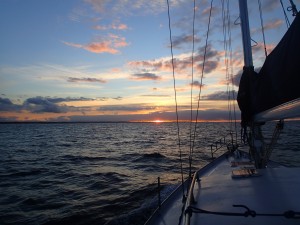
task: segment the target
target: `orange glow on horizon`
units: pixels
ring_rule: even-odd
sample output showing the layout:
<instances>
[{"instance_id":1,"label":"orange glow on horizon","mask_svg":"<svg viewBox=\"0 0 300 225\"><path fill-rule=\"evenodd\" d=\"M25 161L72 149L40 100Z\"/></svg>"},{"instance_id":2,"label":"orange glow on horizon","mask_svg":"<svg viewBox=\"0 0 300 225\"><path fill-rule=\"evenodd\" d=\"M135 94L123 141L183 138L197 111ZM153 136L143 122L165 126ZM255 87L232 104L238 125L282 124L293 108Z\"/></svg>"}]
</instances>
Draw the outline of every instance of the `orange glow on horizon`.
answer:
<instances>
[{"instance_id":1,"label":"orange glow on horizon","mask_svg":"<svg viewBox=\"0 0 300 225\"><path fill-rule=\"evenodd\" d=\"M151 122L156 123L161 123L165 121L158 119L157 119Z\"/></svg>"}]
</instances>

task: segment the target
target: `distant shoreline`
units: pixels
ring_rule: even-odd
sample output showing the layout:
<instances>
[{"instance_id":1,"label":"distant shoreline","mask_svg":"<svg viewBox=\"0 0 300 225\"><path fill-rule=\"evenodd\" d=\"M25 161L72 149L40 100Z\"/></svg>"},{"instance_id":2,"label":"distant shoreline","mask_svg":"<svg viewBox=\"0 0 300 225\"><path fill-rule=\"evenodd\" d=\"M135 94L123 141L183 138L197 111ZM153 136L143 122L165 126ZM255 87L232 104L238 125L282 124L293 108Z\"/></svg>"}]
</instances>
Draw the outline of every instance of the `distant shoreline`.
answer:
<instances>
[{"instance_id":1,"label":"distant shoreline","mask_svg":"<svg viewBox=\"0 0 300 225\"><path fill-rule=\"evenodd\" d=\"M0 121L0 124L62 124L81 123L152 123L156 124L167 123L176 123L176 121L163 121L159 122L149 121L50 121L52 122L44 121ZM209 122L212 123L224 122L228 122L230 121L225 121L219 120L221 121L198 121L197 123ZM191 121L189 121L179 121L179 123L187 123ZM238 123L241 121L237 121ZM195 122L194 120L193 122Z\"/></svg>"}]
</instances>

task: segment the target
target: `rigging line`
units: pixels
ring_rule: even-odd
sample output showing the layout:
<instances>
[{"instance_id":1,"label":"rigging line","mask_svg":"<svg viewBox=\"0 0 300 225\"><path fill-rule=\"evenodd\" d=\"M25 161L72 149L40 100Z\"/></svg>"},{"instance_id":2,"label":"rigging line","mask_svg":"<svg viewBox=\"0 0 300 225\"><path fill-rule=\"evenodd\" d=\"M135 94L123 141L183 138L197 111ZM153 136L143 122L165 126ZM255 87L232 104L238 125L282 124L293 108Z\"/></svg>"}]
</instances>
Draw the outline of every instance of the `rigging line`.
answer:
<instances>
[{"instance_id":1,"label":"rigging line","mask_svg":"<svg viewBox=\"0 0 300 225\"><path fill-rule=\"evenodd\" d=\"M280 0L280 1L282 8L284 14L287 27L288 29L290 27L290 23L286 13L284 7L282 0Z\"/></svg>"},{"instance_id":2,"label":"rigging line","mask_svg":"<svg viewBox=\"0 0 300 225\"><path fill-rule=\"evenodd\" d=\"M231 28L231 20L229 7L229 3L230 1L228 0L227 3L228 19L228 23L229 41L228 43L229 47L229 53L230 51L229 57L230 67L230 71L229 75L231 79L231 86L232 98L233 104L232 102L233 108L234 121L235 133L235 142L237 145L237 121L235 101L236 97L235 96L234 87L233 70L233 55L232 44L231 39L232 41Z\"/></svg>"},{"instance_id":3,"label":"rigging line","mask_svg":"<svg viewBox=\"0 0 300 225\"><path fill-rule=\"evenodd\" d=\"M226 11L225 8L225 4L224 0L222 0L222 14L223 24L224 46L225 55L226 77L227 83L228 105L229 116L230 126L230 130L232 133L233 129L235 133L235 143L237 143L237 126L236 111L234 102L235 98L234 90L233 73L232 47L231 42L231 26L230 9L229 0L226 1ZM232 124L234 124L234 129L232 127Z\"/></svg>"},{"instance_id":4,"label":"rigging line","mask_svg":"<svg viewBox=\"0 0 300 225\"><path fill-rule=\"evenodd\" d=\"M291 5L291 6L287 8L288 11L292 11L292 15L295 16L297 15L298 11L296 6L293 1L294 0L289 0Z\"/></svg>"},{"instance_id":5,"label":"rigging line","mask_svg":"<svg viewBox=\"0 0 300 225\"><path fill-rule=\"evenodd\" d=\"M264 46L265 54L266 58L268 54L267 55L266 43L265 38L264 27L263 22L262 11L261 2L262 1L258 0L259 10L260 14L261 26L263 38Z\"/></svg>"},{"instance_id":6,"label":"rigging line","mask_svg":"<svg viewBox=\"0 0 300 225\"><path fill-rule=\"evenodd\" d=\"M208 42L208 39L210 28L211 17L212 11L213 0L211 0L210 8L209 19L207 29L206 38L204 54L203 59L202 70L201 74L199 90L198 99L196 115L195 123L194 128L193 141L192 150L192 155L193 153L193 149L195 144L196 128L197 130L198 117L200 105L200 101L202 88L202 85L204 73L206 58Z\"/></svg>"},{"instance_id":7,"label":"rigging line","mask_svg":"<svg viewBox=\"0 0 300 225\"><path fill-rule=\"evenodd\" d=\"M224 53L225 68L225 75L227 83L227 91L226 89L227 96L227 100L228 106L227 104L229 115L228 113L229 117L230 124L231 126L231 121L230 98L229 84L228 80L229 82L228 63L228 49L227 36L227 32L226 19L228 19L227 14L225 8L225 2L226 1L222 0L222 15L223 35Z\"/></svg>"},{"instance_id":8,"label":"rigging line","mask_svg":"<svg viewBox=\"0 0 300 225\"><path fill-rule=\"evenodd\" d=\"M194 56L195 38L195 23L196 5L196 1L194 0L193 11L193 19L192 32L193 30L192 36L193 34L192 43L192 73L191 92L191 107L190 124L190 155L191 157L192 149L192 129L193 111L193 92L194 74ZM191 179L191 159L189 159L189 176Z\"/></svg>"},{"instance_id":9,"label":"rigging line","mask_svg":"<svg viewBox=\"0 0 300 225\"><path fill-rule=\"evenodd\" d=\"M228 48L227 37L227 33L226 18L227 20L225 6L225 2L226 1L222 0L222 13L223 37L224 48L225 56L224 55L225 64L226 70L225 68L225 73L227 84L227 91L226 89L227 95L227 100L228 106L227 104L229 115L229 121L231 121L231 114L230 105L229 84L228 79L229 81L228 64Z\"/></svg>"},{"instance_id":10,"label":"rigging line","mask_svg":"<svg viewBox=\"0 0 300 225\"><path fill-rule=\"evenodd\" d=\"M172 37L171 22L170 11L169 0L167 0L168 13L169 31L170 44L171 54L172 69L173 81L173 86L175 98L176 119L177 129L178 146L179 150L180 160L180 164L181 176L182 186L183 198L184 196L184 181L183 174L182 155L181 149L180 134L179 122L178 109L177 97L176 86L175 72L174 61L173 46Z\"/></svg>"}]
</instances>

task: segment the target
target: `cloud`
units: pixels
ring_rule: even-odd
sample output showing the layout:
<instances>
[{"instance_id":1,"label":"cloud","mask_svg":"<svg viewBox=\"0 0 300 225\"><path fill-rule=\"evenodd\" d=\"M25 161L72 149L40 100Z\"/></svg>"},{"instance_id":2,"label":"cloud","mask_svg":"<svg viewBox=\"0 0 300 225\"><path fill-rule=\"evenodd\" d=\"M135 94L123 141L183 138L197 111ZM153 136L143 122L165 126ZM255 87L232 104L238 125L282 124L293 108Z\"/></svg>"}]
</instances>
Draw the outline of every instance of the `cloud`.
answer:
<instances>
[{"instance_id":1,"label":"cloud","mask_svg":"<svg viewBox=\"0 0 300 225\"><path fill-rule=\"evenodd\" d=\"M108 0L85 0L85 2L89 4L95 12L101 14L101 15L106 17L106 18L110 16L113 17L119 16L146 15L157 14L161 12L166 10L166 3L160 0L154 0L150 1L146 0L133 1L115 0L114 1Z\"/></svg>"},{"instance_id":2,"label":"cloud","mask_svg":"<svg viewBox=\"0 0 300 225\"><path fill-rule=\"evenodd\" d=\"M71 108L75 108L63 105L58 105L53 102L49 101L49 99L41 97L36 97L34 98L28 98L23 104L22 108L31 112L36 113L47 113L45 112L52 113L65 113L72 110L69 109Z\"/></svg>"},{"instance_id":3,"label":"cloud","mask_svg":"<svg viewBox=\"0 0 300 225\"><path fill-rule=\"evenodd\" d=\"M36 96L38 97L29 98L19 105L14 104L8 99L0 98L0 111L4 111L12 112L11 114L4 116L0 114L0 121L4 122L21 120L13 112L19 113L24 110L34 114L53 113L53 116L42 119L50 122L90 122L95 121L99 122L118 121L152 121L158 118L162 120L176 120L176 115L173 107L163 106L159 107L143 104L109 105L105 105L98 108L98 114L102 112L104 114L95 116L88 114L88 111L92 109L88 107L76 107L59 104L58 103L73 101L78 101L93 100L95 99L83 98L73 98L69 97L65 98L53 98ZM209 109L205 110L200 110L198 120L224 120L228 119L228 114L227 110L215 109ZM179 120L189 120L191 114L189 110L185 110L190 106L180 105L178 108ZM219 99L223 96L222 93L216 93L207 97L207 99ZM28 118L27 121L38 121L37 117L32 117L36 119ZM138 113L144 111L149 111L146 113ZM195 109L192 114L196 115ZM157 97L169 97L167 96L158 96ZM73 115L69 116L71 112ZM53 117L56 113L57 116ZM122 97L117 97L118 99Z\"/></svg>"},{"instance_id":4,"label":"cloud","mask_svg":"<svg viewBox=\"0 0 300 225\"><path fill-rule=\"evenodd\" d=\"M81 48L94 53L105 53L116 54L120 52L116 49L112 47L111 48L111 44L109 41L105 41L103 42L98 42L90 43L86 45L84 45L68 42L62 42L66 45L77 48Z\"/></svg>"},{"instance_id":5,"label":"cloud","mask_svg":"<svg viewBox=\"0 0 300 225\"><path fill-rule=\"evenodd\" d=\"M137 74L133 74L132 77L133 79L138 80L159 80L162 78L156 75L157 74L149 73L139 73Z\"/></svg>"},{"instance_id":6,"label":"cloud","mask_svg":"<svg viewBox=\"0 0 300 225\"><path fill-rule=\"evenodd\" d=\"M81 101L94 101L97 99L89 98L82 97L76 98L69 97L65 98L53 98L48 97L44 98L51 102L54 103L68 102Z\"/></svg>"},{"instance_id":7,"label":"cloud","mask_svg":"<svg viewBox=\"0 0 300 225\"><path fill-rule=\"evenodd\" d=\"M232 81L233 85L237 86L238 88L239 86L240 81L243 71L242 69L238 71L236 75L234 75ZM257 67L253 70L258 73L260 71L261 67Z\"/></svg>"},{"instance_id":8,"label":"cloud","mask_svg":"<svg viewBox=\"0 0 300 225\"><path fill-rule=\"evenodd\" d=\"M180 48L181 46L182 45L188 43L192 43L193 41L193 35L183 35L175 37L174 36L172 44L174 48ZM200 38L196 37L195 36L194 41L195 43L199 43L201 41Z\"/></svg>"},{"instance_id":9,"label":"cloud","mask_svg":"<svg viewBox=\"0 0 300 225\"><path fill-rule=\"evenodd\" d=\"M90 52L95 53L104 53L117 54L121 52L118 49L118 48L125 47L129 45L129 43L127 43L125 38L113 34L109 34L108 36L99 40L94 41L90 43L84 45L70 42L62 41L62 43L68 46L72 46L71 47L84 49Z\"/></svg>"},{"instance_id":10,"label":"cloud","mask_svg":"<svg viewBox=\"0 0 300 225\"><path fill-rule=\"evenodd\" d=\"M115 54L119 53L119 51L111 46L111 42L109 41L106 41L102 42L98 42L90 43L82 48L86 49L85 50L95 53L104 53L104 52L108 53Z\"/></svg>"},{"instance_id":11,"label":"cloud","mask_svg":"<svg viewBox=\"0 0 300 225\"><path fill-rule=\"evenodd\" d=\"M152 94L154 95L148 94L150 95L139 95L142 97L172 97L169 95L156 95Z\"/></svg>"},{"instance_id":12,"label":"cloud","mask_svg":"<svg viewBox=\"0 0 300 225\"><path fill-rule=\"evenodd\" d=\"M196 87L200 87L200 86L204 87L202 86L206 86L203 84L201 86L200 82L199 81L195 81L192 83L190 83L190 87L193 83L194 88L196 85Z\"/></svg>"},{"instance_id":13,"label":"cloud","mask_svg":"<svg viewBox=\"0 0 300 225\"><path fill-rule=\"evenodd\" d=\"M239 87L240 80L243 72L243 70L239 70L235 76L233 76L232 82L234 83L232 84L238 87Z\"/></svg>"},{"instance_id":14,"label":"cloud","mask_svg":"<svg viewBox=\"0 0 300 225\"><path fill-rule=\"evenodd\" d=\"M72 77L68 77L67 81L70 82L93 82L106 83L106 81L102 79L92 78L87 78L89 77L83 78L78 78Z\"/></svg>"},{"instance_id":15,"label":"cloud","mask_svg":"<svg viewBox=\"0 0 300 225\"><path fill-rule=\"evenodd\" d=\"M265 0L263 1L262 2L262 6L263 10L268 11L273 11L277 6L278 8L279 2L280 1L269 0Z\"/></svg>"},{"instance_id":16,"label":"cloud","mask_svg":"<svg viewBox=\"0 0 300 225\"><path fill-rule=\"evenodd\" d=\"M283 23L283 20L278 19L276 20L272 20L272 21L265 24L264 23L264 28L265 32L267 30L275 29L281 27ZM261 32L261 27L254 29L250 32L255 33L261 33L262 31Z\"/></svg>"},{"instance_id":17,"label":"cloud","mask_svg":"<svg viewBox=\"0 0 300 225\"><path fill-rule=\"evenodd\" d=\"M125 111L134 112L144 110L152 110L156 108L152 106L145 106L137 104L130 104L128 105L111 105L103 106L99 107L98 111Z\"/></svg>"},{"instance_id":18,"label":"cloud","mask_svg":"<svg viewBox=\"0 0 300 225\"><path fill-rule=\"evenodd\" d=\"M21 107L20 105L17 105L11 102L11 100L7 98L4 98L0 97L0 111L18 111L22 108Z\"/></svg>"},{"instance_id":19,"label":"cloud","mask_svg":"<svg viewBox=\"0 0 300 225\"><path fill-rule=\"evenodd\" d=\"M133 67L136 69L151 71L168 72L172 71L172 62L170 58L162 58L160 59L144 61L132 61L127 64L131 67ZM220 58L223 53L217 51L213 49L211 45L207 45L206 56L205 73L210 73L218 67ZM185 54L174 56L174 60L173 60L176 73L180 73L186 75L187 71L190 72L192 64L191 65L192 60L191 55ZM204 47L199 47L194 57L194 61L195 67L198 73L202 71L202 66L204 53L205 49Z\"/></svg>"},{"instance_id":20,"label":"cloud","mask_svg":"<svg viewBox=\"0 0 300 225\"><path fill-rule=\"evenodd\" d=\"M262 42L258 42L260 43L256 43L258 44L252 48L252 52L253 54L260 53L264 53L265 49L264 48L266 47L267 53L268 54L270 54L276 46L275 44L266 44L266 45L265 47L264 44ZM261 61L264 61L265 59L265 54L263 54L263 57Z\"/></svg>"},{"instance_id":21,"label":"cloud","mask_svg":"<svg viewBox=\"0 0 300 225\"><path fill-rule=\"evenodd\" d=\"M113 23L107 26L103 25L104 26L100 25L97 25L93 26L93 29L98 30L128 30L128 26L126 24L122 23Z\"/></svg>"},{"instance_id":22,"label":"cloud","mask_svg":"<svg viewBox=\"0 0 300 225\"><path fill-rule=\"evenodd\" d=\"M222 53L221 53L214 49L213 48L211 44L208 44L205 50L205 46L200 47L197 49L197 53L195 57L195 60L198 61L203 61L205 52L206 50L206 58L207 58L219 57Z\"/></svg>"},{"instance_id":23,"label":"cloud","mask_svg":"<svg viewBox=\"0 0 300 225\"><path fill-rule=\"evenodd\" d=\"M283 23L283 21L279 19L268 23L264 25L264 29L266 30L270 29L274 29L280 27Z\"/></svg>"},{"instance_id":24,"label":"cloud","mask_svg":"<svg viewBox=\"0 0 300 225\"><path fill-rule=\"evenodd\" d=\"M201 14L201 18L202 17L208 18L209 17L210 11L211 10L210 6L202 10ZM219 11L217 7L213 6L212 9L212 14L217 13Z\"/></svg>"},{"instance_id":25,"label":"cloud","mask_svg":"<svg viewBox=\"0 0 300 225\"><path fill-rule=\"evenodd\" d=\"M87 13L85 9L80 7L78 7L74 8L69 14L68 17L71 21L79 23L80 21L81 23L81 18L84 17L88 16L87 15Z\"/></svg>"},{"instance_id":26,"label":"cloud","mask_svg":"<svg viewBox=\"0 0 300 225\"><path fill-rule=\"evenodd\" d=\"M219 63L218 61L206 61L204 67L204 73L209 73L213 71L218 67ZM199 71L201 71L203 66L203 64L198 64L197 67Z\"/></svg>"},{"instance_id":27,"label":"cloud","mask_svg":"<svg viewBox=\"0 0 300 225\"><path fill-rule=\"evenodd\" d=\"M229 115L227 110L212 109L209 109L205 110L199 110L198 113L198 121L204 120L213 121L221 121L228 120L229 118L228 114ZM156 118L158 118L162 120L171 120L175 121L176 120L176 116L174 112L154 112L149 115L149 119L150 117L152 121ZM191 111L189 110L180 110L182 111L178 111L178 116L180 121L181 120L190 121L191 115ZM192 119L193 117L194 121L197 113L196 110L193 110L192 115ZM237 112L238 116L239 118L239 112Z\"/></svg>"},{"instance_id":28,"label":"cloud","mask_svg":"<svg viewBox=\"0 0 300 225\"><path fill-rule=\"evenodd\" d=\"M123 122L132 121L153 121L158 119L168 121L176 121L176 116L175 112L170 112L168 111L164 112L158 111L160 112L155 112L147 114L126 114L118 115L120 114L108 115L84 115L60 116L53 118L49 118L45 121L52 122L118 122L125 121ZM198 121L204 120L213 121L221 121L228 120L229 115L227 110L210 109L206 110L199 110L198 117ZM181 120L190 121L191 112L188 110L183 110L178 112L179 118ZM0 122L7 122L18 121L18 117L0 117ZM240 111L236 111L238 119L240 116ZM193 111L194 119L197 111ZM32 119L28 121L33 121Z\"/></svg>"},{"instance_id":29,"label":"cloud","mask_svg":"<svg viewBox=\"0 0 300 225\"><path fill-rule=\"evenodd\" d=\"M229 98L230 96L230 100L232 98L232 94L231 92L229 97L228 96L228 92L224 91L218 91L211 94L202 96L204 97L202 98L205 100L228 100ZM237 95L236 91L233 91L234 96L238 96Z\"/></svg>"},{"instance_id":30,"label":"cloud","mask_svg":"<svg viewBox=\"0 0 300 225\"><path fill-rule=\"evenodd\" d=\"M119 101L123 99L123 97L119 96L111 99L118 100Z\"/></svg>"},{"instance_id":31,"label":"cloud","mask_svg":"<svg viewBox=\"0 0 300 225\"><path fill-rule=\"evenodd\" d=\"M65 104L57 104L60 103L64 102L83 101L93 101L96 99L80 97L81 98L73 98L69 97L65 98L55 98L36 96L38 97L34 97L26 99L23 103L24 104L14 104L10 99L6 98L1 98L0 96L0 111L13 112L19 112L23 110L26 110L33 113L61 113L82 111L83 108L64 105Z\"/></svg>"},{"instance_id":32,"label":"cloud","mask_svg":"<svg viewBox=\"0 0 300 225\"><path fill-rule=\"evenodd\" d=\"M127 64L131 67L137 68L141 68L143 69L147 68L151 70L167 71L171 71L171 60L167 59L161 59L157 60L141 61L132 61Z\"/></svg>"}]
</instances>

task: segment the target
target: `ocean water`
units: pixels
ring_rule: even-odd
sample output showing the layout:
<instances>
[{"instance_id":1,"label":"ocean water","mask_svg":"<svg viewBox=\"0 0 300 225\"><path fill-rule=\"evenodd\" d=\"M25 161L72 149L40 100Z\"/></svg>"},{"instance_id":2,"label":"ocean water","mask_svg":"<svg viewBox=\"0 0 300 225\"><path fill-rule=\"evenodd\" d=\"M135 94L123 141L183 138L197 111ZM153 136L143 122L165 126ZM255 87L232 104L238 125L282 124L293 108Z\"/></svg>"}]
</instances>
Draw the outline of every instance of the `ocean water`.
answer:
<instances>
[{"instance_id":1,"label":"ocean water","mask_svg":"<svg viewBox=\"0 0 300 225\"><path fill-rule=\"evenodd\" d=\"M188 158L190 138L190 123L180 123L180 133L182 162L180 158L178 144L176 123L32 123L26 124L14 123L12 124L0 124L0 224L101 224L112 225L119 224L128 225L143 224L157 206L157 178L160 177L162 189L162 198L166 197L181 181L181 174L180 165L183 161L184 178L188 173ZM193 170L206 164L211 160L210 145L228 133L233 126L227 123L199 123L195 137L195 146L193 154ZM300 166L300 122L293 121L285 123L285 128L271 158L289 166ZM218 151L219 155L226 149Z\"/></svg>"}]
</instances>

